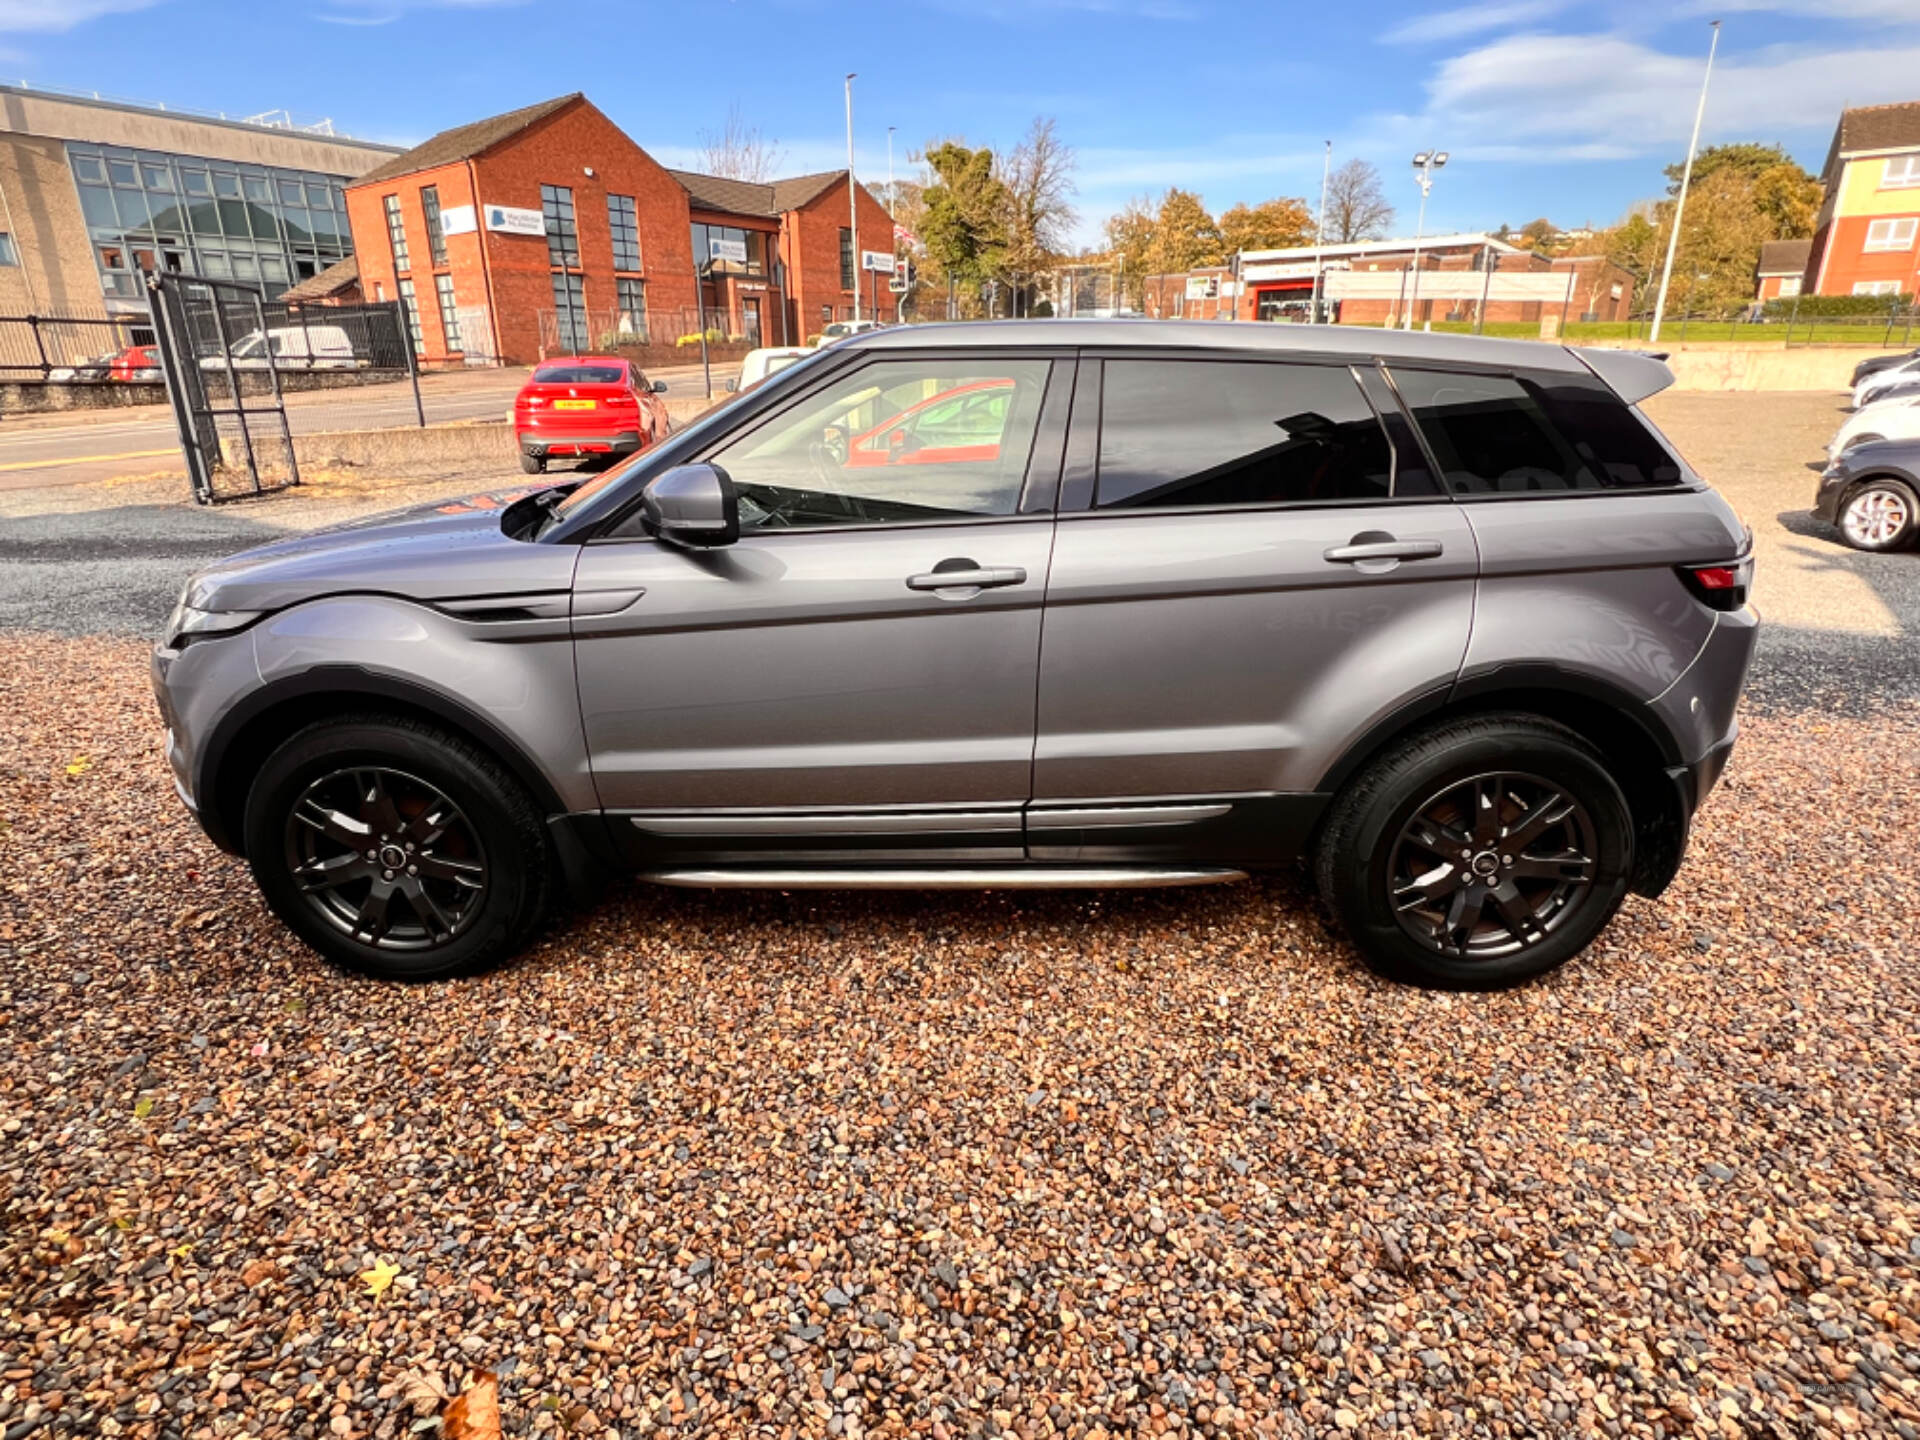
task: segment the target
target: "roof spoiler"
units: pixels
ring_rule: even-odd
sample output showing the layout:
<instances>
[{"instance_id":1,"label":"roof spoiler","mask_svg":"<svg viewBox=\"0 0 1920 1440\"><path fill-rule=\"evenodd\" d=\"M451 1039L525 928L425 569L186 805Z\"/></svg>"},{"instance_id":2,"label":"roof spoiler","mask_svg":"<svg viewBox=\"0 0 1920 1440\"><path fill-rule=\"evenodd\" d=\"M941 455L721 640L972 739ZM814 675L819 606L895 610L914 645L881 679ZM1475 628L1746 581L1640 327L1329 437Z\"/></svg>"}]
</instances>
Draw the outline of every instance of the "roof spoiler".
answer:
<instances>
[{"instance_id":1,"label":"roof spoiler","mask_svg":"<svg viewBox=\"0 0 1920 1440\"><path fill-rule=\"evenodd\" d=\"M1676 380L1667 362L1668 352L1635 351L1612 349L1569 347L1573 353L1628 404L1635 404L1670 387Z\"/></svg>"}]
</instances>

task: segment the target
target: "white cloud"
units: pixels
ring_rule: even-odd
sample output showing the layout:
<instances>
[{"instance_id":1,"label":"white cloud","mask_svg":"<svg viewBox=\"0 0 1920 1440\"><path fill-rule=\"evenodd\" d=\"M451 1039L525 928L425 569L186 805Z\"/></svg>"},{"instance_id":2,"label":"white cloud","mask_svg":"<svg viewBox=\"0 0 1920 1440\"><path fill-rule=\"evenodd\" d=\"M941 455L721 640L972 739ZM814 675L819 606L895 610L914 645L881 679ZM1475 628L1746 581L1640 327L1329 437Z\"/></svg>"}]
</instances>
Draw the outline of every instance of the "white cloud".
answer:
<instances>
[{"instance_id":1,"label":"white cloud","mask_svg":"<svg viewBox=\"0 0 1920 1440\"><path fill-rule=\"evenodd\" d=\"M155 4L159 0L56 0L0 0L0 32L60 33L105 15L140 10Z\"/></svg>"},{"instance_id":2,"label":"white cloud","mask_svg":"<svg viewBox=\"0 0 1920 1440\"><path fill-rule=\"evenodd\" d=\"M1457 153L1497 159L1616 158L1669 151L1684 145L1695 111L1705 54L1672 55L1614 35L1508 37L1445 61L1430 84L1427 112L1413 122L1422 133L1444 138ZM1714 70L1703 137L1772 140L1791 132L1830 129L1844 106L1911 99L1920 65L1920 45L1818 51L1780 46L1743 59L1722 55Z\"/></svg>"},{"instance_id":3,"label":"white cloud","mask_svg":"<svg viewBox=\"0 0 1920 1440\"><path fill-rule=\"evenodd\" d=\"M1729 13L1775 13L1807 16L1825 20L1844 20L1877 21L1898 24L1920 24L1920 8L1911 0L1698 0L1693 9L1703 15L1719 16Z\"/></svg>"},{"instance_id":4,"label":"white cloud","mask_svg":"<svg viewBox=\"0 0 1920 1440\"><path fill-rule=\"evenodd\" d=\"M333 11L314 14L312 18L327 24L357 27L377 27L394 23L410 11L426 9L460 9L465 10L511 8L530 3L530 0L342 0Z\"/></svg>"},{"instance_id":5,"label":"white cloud","mask_svg":"<svg viewBox=\"0 0 1920 1440\"><path fill-rule=\"evenodd\" d=\"M1381 37L1386 43L1438 43L1521 25L1543 18L1564 8L1565 0L1502 0L1498 3L1475 4L1433 13L1399 24Z\"/></svg>"}]
</instances>

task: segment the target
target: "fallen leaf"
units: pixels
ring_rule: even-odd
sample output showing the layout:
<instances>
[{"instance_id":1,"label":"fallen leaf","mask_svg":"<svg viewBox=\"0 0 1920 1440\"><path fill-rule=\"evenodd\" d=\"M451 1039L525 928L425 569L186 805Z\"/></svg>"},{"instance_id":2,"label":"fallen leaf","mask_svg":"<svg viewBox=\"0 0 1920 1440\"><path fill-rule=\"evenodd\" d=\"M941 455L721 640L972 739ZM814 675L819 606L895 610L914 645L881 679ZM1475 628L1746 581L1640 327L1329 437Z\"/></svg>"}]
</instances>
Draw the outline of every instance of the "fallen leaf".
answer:
<instances>
[{"instance_id":1,"label":"fallen leaf","mask_svg":"<svg viewBox=\"0 0 1920 1440\"><path fill-rule=\"evenodd\" d=\"M435 1372L409 1368L403 1375L401 1381L401 1398L412 1407L417 1416L438 1410L448 1402L448 1395L443 1382Z\"/></svg>"},{"instance_id":2,"label":"fallen leaf","mask_svg":"<svg viewBox=\"0 0 1920 1440\"><path fill-rule=\"evenodd\" d=\"M470 1388L448 1404L442 1415L442 1430L445 1440L501 1440L502 1434L498 1398L498 1379L492 1371L482 1372Z\"/></svg>"},{"instance_id":3,"label":"fallen leaf","mask_svg":"<svg viewBox=\"0 0 1920 1440\"><path fill-rule=\"evenodd\" d=\"M166 1252L172 1257L179 1260L186 1260L193 1252L195 1248L193 1242L184 1242Z\"/></svg>"},{"instance_id":4,"label":"fallen leaf","mask_svg":"<svg viewBox=\"0 0 1920 1440\"><path fill-rule=\"evenodd\" d=\"M368 1293L377 1301L388 1289L394 1280L402 1273L399 1267L391 1264L384 1260L378 1260L372 1268L361 1273L358 1278L367 1286Z\"/></svg>"},{"instance_id":5,"label":"fallen leaf","mask_svg":"<svg viewBox=\"0 0 1920 1440\"><path fill-rule=\"evenodd\" d=\"M153 1098L144 1096L137 1100L133 1108L133 1113L136 1119L145 1119L150 1115L154 1107Z\"/></svg>"},{"instance_id":6,"label":"fallen leaf","mask_svg":"<svg viewBox=\"0 0 1920 1440\"><path fill-rule=\"evenodd\" d=\"M76 778L92 768L92 762L88 756L77 756L65 766L66 774L70 777Z\"/></svg>"}]
</instances>

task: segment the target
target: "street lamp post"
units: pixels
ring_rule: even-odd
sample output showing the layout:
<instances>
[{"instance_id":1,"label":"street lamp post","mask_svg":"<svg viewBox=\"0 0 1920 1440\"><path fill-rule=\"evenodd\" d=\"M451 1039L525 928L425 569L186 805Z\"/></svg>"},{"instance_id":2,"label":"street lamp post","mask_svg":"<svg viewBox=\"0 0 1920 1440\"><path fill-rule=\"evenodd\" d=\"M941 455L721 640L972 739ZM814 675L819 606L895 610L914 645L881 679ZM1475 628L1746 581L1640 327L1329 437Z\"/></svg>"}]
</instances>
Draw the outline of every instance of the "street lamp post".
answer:
<instances>
[{"instance_id":1,"label":"street lamp post","mask_svg":"<svg viewBox=\"0 0 1920 1440\"><path fill-rule=\"evenodd\" d=\"M1309 323L1319 323L1321 318L1321 298L1324 279L1324 236L1330 177L1331 141L1325 141L1323 164L1323 179L1318 216L1315 229L1315 269L1310 306Z\"/></svg>"},{"instance_id":2,"label":"street lamp post","mask_svg":"<svg viewBox=\"0 0 1920 1440\"><path fill-rule=\"evenodd\" d=\"M1680 189L1675 205L1671 231L1653 320L1649 334L1649 343L1658 342L1693 165L1703 119L1721 21L1711 21L1712 38Z\"/></svg>"},{"instance_id":3,"label":"street lamp post","mask_svg":"<svg viewBox=\"0 0 1920 1440\"><path fill-rule=\"evenodd\" d=\"M1448 154L1442 150L1417 153L1412 161L1421 194L1411 266L1412 271L1410 292L1401 328L1411 331L1414 310L1417 306L1419 270L1424 229L1424 214L1432 183L1433 172L1447 164Z\"/></svg>"},{"instance_id":4,"label":"street lamp post","mask_svg":"<svg viewBox=\"0 0 1920 1440\"><path fill-rule=\"evenodd\" d=\"M855 179L851 86L857 72L845 76L847 152L849 186L850 244L853 266L852 284L853 320L857 323L861 317L858 279L860 255L858 237L857 193Z\"/></svg>"}]
</instances>

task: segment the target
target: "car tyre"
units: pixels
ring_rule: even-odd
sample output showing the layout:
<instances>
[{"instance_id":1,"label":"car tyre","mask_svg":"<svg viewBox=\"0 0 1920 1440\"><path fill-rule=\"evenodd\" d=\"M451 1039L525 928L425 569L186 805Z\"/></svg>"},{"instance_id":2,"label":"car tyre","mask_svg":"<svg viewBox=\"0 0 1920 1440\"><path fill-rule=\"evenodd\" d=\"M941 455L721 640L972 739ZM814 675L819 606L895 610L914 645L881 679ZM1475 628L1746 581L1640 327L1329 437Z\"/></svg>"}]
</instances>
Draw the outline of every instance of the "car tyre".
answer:
<instances>
[{"instance_id":1,"label":"car tyre","mask_svg":"<svg viewBox=\"0 0 1920 1440\"><path fill-rule=\"evenodd\" d=\"M1850 491L1839 509L1838 522L1843 539L1851 548L1872 553L1881 553L1904 549L1912 545L1920 525L1920 500L1911 487L1892 477L1878 477L1866 481Z\"/></svg>"},{"instance_id":2,"label":"car tyre","mask_svg":"<svg viewBox=\"0 0 1920 1440\"><path fill-rule=\"evenodd\" d=\"M519 457L520 467L525 474L540 474L545 472L547 463L544 457L533 455L523 451Z\"/></svg>"},{"instance_id":3,"label":"car tyre","mask_svg":"<svg viewBox=\"0 0 1920 1440\"><path fill-rule=\"evenodd\" d=\"M244 848L257 883L272 911L323 957L341 967L382 980L424 981L494 965L516 952L539 928L554 889L554 861L540 812L522 785L494 757L460 737L413 718L371 714L318 721L294 734L269 755L250 787L244 814Z\"/></svg>"},{"instance_id":4,"label":"car tyre","mask_svg":"<svg viewBox=\"0 0 1920 1440\"><path fill-rule=\"evenodd\" d=\"M1322 831L1314 868L1323 900L1368 964L1386 977L1432 988L1471 990L1500 989L1545 973L1582 951L1613 918L1626 893L1633 865L1633 829L1628 804L1600 755L1576 733L1553 721L1526 714L1495 714L1445 722L1397 745L1368 765L1336 798Z\"/></svg>"}]
</instances>

